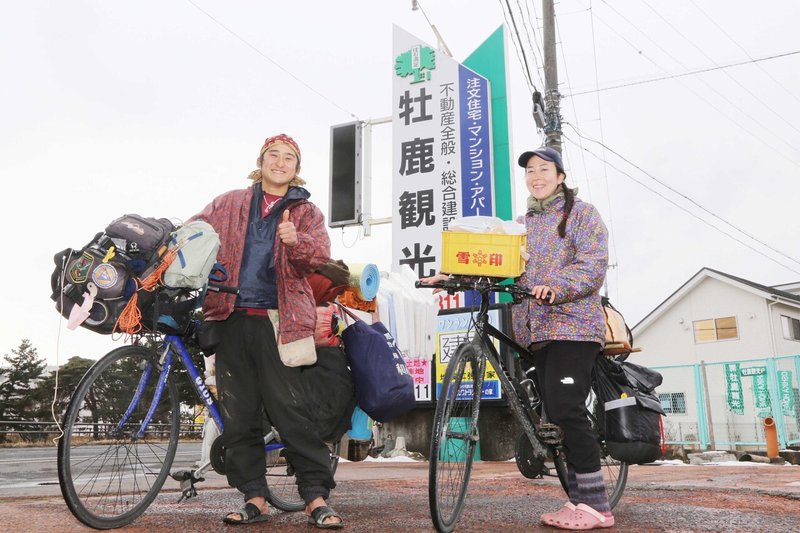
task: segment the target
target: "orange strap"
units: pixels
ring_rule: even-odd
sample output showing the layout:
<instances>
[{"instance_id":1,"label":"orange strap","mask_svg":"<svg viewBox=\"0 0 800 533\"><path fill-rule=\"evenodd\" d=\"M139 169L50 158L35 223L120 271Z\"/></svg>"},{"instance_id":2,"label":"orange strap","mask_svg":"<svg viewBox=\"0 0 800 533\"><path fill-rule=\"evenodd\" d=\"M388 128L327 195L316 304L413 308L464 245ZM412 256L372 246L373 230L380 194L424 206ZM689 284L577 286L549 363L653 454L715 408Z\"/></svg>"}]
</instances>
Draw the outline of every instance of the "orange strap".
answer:
<instances>
[{"instance_id":1,"label":"orange strap","mask_svg":"<svg viewBox=\"0 0 800 533\"><path fill-rule=\"evenodd\" d=\"M139 332L142 328L141 320L142 316L141 311L138 306L138 294L139 290L145 290L151 293L158 284L163 284L163 274L177 256L177 252L171 248L164 255L158 266L143 280L136 279L137 288L121 313L114 328L114 331L120 331L127 334L134 334Z\"/></svg>"}]
</instances>

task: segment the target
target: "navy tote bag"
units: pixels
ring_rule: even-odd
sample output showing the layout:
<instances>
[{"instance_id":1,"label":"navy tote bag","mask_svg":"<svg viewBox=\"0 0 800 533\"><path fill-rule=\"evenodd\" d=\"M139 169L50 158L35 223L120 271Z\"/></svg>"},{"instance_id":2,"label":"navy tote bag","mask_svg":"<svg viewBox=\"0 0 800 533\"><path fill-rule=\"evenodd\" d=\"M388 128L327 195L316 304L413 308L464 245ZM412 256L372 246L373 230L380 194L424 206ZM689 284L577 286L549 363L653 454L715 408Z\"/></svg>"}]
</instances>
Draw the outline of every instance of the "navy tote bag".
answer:
<instances>
[{"instance_id":1,"label":"navy tote bag","mask_svg":"<svg viewBox=\"0 0 800 533\"><path fill-rule=\"evenodd\" d=\"M384 325L380 322L369 324L361 320L352 312L340 305L341 310L354 320L341 334L353 379L358 406L374 420L380 422L386 422L412 410L415 406L414 383L395 341Z\"/></svg>"}]
</instances>

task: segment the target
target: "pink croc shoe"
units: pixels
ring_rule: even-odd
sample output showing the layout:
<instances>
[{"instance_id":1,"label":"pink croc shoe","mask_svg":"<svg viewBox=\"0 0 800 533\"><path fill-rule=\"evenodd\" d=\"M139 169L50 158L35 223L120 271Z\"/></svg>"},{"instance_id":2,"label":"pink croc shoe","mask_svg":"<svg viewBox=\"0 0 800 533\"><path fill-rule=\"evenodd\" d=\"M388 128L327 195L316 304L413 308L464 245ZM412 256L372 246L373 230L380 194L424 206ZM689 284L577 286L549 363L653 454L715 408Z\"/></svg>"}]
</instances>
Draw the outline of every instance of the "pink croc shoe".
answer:
<instances>
[{"instance_id":1,"label":"pink croc shoe","mask_svg":"<svg viewBox=\"0 0 800 533\"><path fill-rule=\"evenodd\" d=\"M558 527L557 522L564 522L569 517L571 517L577 506L568 501L567 501L562 508L555 512L543 514L541 517L541 522L546 525L554 526Z\"/></svg>"},{"instance_id":2,"label":"pink croc shoe","mask_svg":"<svg viewBox=\"0 0 800 533\"><path fill-rule=\"evenodd\" d=\"M584 504L578 504L573 511L558 518L554 519L553 523L549 524L561 529L574 530L587 530L612 527L616 524L613 516L606 516L592 508Z\"/></svg>"}]
</instances>

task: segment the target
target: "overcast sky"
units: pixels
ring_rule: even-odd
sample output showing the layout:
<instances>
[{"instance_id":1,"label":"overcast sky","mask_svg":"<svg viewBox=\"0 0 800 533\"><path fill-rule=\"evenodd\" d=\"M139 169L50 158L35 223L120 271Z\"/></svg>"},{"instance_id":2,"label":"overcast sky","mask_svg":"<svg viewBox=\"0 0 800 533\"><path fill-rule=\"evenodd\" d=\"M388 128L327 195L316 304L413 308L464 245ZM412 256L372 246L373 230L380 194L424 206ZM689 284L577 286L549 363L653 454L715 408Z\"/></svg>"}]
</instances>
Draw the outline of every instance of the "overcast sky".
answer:
<instances>
[{"instance_id":1,"label":"overcast sky","mask_svg":"<svg viewBox=\"0 0 800 533\"><path fill-rule=\"evenodd\" d=\"M314 201L328 213L329 126L339 123L388 117L392 111L392 24L436 46L436 39L422 11L412 11L410 0L263 2L191 0L121 2L99 1L33 1L0 3L0 177L7 191L0 197L3 252L0 324L0 354L8 354L26 337L51 364L76 355L97 358L115 344L107 337L63 327L48 295L53 253L83 244L124 212L183 220L201 209L215 194L244 186L264 137L283 131L295 137L302 150L303 172ZM633 325L705 265L767 285L800 281L797 208L800 167L800 2L779 0L756 12L753 2L713 0L570 0L557 3L558 56L568 182L580 188L580 197L597 205L613 235L608 293ZM463 60L498 27L510 21L507 3L513 12L534 85L541 90L541 2L422 0L423 11L439 31L456 60ZM543 143L531 117L530 88L511 29L507 35L513 155ZM330 230L334 257L390 268L389 226L377 226L366 239L354 228ZM373 215L390 217L390 152L390 126L376 126ZM517 214L523 210L526 193L521 170L515 167Z\"/></svg>"}]
</instances>

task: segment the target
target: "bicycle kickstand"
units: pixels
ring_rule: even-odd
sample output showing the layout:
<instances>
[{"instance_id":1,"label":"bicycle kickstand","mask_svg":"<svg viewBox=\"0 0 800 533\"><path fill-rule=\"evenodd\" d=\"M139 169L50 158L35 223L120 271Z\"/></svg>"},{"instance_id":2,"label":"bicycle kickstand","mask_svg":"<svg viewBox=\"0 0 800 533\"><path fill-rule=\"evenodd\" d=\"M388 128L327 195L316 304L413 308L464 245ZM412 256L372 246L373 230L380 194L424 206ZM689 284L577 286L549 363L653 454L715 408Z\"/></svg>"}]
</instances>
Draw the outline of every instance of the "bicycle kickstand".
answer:
<instances>
[{"instance_id":1,"label":"bicycle kickstand","mask_svg":"<svg viewBox=\"0 0 800 533\"><path fill-rule=\"evenodd\" d=\"M190 470L180 470L171 474L171 477L180 483L181 495L178 501L178 504L185 499L196 497L198 493L195 487L195 484L206 480L199 475L200 471Z\"/></svg>"}]
</instances>

